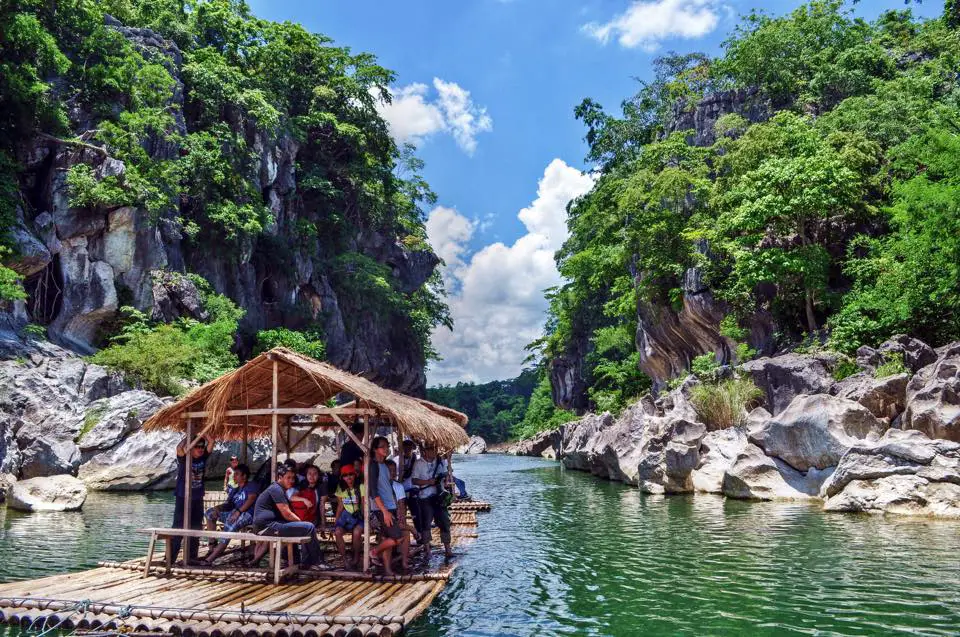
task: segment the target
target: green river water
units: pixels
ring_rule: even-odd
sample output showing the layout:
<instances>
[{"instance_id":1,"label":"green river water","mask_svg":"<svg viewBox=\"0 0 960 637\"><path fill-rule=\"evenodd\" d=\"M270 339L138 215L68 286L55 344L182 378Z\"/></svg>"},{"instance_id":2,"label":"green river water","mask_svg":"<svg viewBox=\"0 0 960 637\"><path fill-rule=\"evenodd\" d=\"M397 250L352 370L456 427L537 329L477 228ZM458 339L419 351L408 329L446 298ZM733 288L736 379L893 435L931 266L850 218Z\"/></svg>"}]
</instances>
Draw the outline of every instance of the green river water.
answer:
<instances>
[{"instance_id":1,"label":"green river water","mask_svg":"<svg viewBox=\"0 0 960 637\"><path fill-rule=\"evenodd\" d=\"M712 496L643 496L637 489L607 482L539 460L490 455L457 458L455 466L475 496L493 502L493 512L480 514L479 539L462 552L454 578L433 605L407 632L411 635L740 635L817 635L960 634L960 523L902 518L828 514L811 505L734 501ZM171 521L171 494L90 494L82 513L24 515L0 509L0 581L86 568L107 556L120 560L145 553L145 540L130 530Z\"/></svg>"}]
</instances>

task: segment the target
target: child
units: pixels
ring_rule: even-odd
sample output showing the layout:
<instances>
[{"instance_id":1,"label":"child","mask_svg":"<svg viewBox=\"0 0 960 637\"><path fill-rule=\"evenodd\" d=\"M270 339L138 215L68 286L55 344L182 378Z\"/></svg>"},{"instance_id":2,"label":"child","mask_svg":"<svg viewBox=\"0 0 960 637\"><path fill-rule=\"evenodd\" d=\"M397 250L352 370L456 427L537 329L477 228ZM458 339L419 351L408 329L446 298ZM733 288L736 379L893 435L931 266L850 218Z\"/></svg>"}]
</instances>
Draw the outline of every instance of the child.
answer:
<instances>
[{"instance_id":1,"label":"child","mask_svg":"<svg viewBox=\"0 0 960 637\"><path fill-rule=\"evenodd\" d=\"M356 483L356 473L352 464L346 464L341 467L339 487L336 492L337 506L335 529L335 536L338 550L347 568L354 568L359 564L362 539L363 523L363 504L359 489ZM353 560L347 558L343 536L345 532L352 534Z\"/></svg>"}]
</instances>

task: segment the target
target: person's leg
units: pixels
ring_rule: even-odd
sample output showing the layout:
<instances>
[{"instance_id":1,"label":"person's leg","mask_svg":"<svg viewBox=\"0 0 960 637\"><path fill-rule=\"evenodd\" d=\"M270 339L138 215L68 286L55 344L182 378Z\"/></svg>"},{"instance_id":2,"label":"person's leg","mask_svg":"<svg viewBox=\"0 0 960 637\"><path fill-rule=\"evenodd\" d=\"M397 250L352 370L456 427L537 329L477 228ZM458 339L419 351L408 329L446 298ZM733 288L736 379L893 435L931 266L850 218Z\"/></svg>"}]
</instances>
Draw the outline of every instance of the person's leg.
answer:
<instances>
[{"instance_id":1,"label":"person's leg","mask_svg":"<svg viewBox=\"0 0 960 637\"><path fill-rule=\"evenodd\" d=\"M420 508L420 517L421 527L420 531L423 547L424 545L424 555L425 559L429 560L431 553L431 540L432 536L431 531L433 516L432 504L430 498L419 498Z\"/></svg>"},{"instance_id":2,"label":"person's leg","mask_svg":"<svg viewBox=\"0 0 960 637\"><path fill-rule=\"evenodd\" d=\"M175 503L174 518L172 528L180 529L184 527L184 499L180 497L175 497ZM182 543L182 537L175 537L170 540L168 545L171 553L171 560L174 561L178 558Z\"/></svg>"},{"instance_id":3,"label":"person's leg","mask_svg":"<svg viewBox=\"0 0 960 637\"><path fill-rule=\"evenodd\" d=\"M407 498L407 505L412 517L414 528L419 536L421 527L420 520L420 507L418 498L413 498L408 495Z\"/></svg>"},{"instance_id":4,"label":"person's leg","mask_svg":"<svg viewBox=\"0 0 960 637\"><path fill-rule=\"evenodd\" d=\"M311 538L309 542L303 546L303 555L302 566L309 567L319 563L321 555L321 549L317 539L315 526L312 522L293 522L275 523L277 530L277 535L284 537L297 537L308 536Z\"/></svg>"},{"instance_id":5,"label":"person's leg","mask_svg":"<svg viewBox=\"0 0 960 637\"><path fill-rule=\"evenodd\" d=\"M363 542L362 537L363 529L362 524L357 523L352 530L352 540L353 562L355 569L360 563L360 556Z\"/></svg>"},{"instance_id":6,"label":"person's leg","mask_svg":"<svg viewBox=\"0 0 960 637\"><path fill-rule=\"evenodd\" d=\"M441 540L444 546L445 552L445 558L452 558L451 541L451 521L448 509L438 505L436 508L435 518L440 529Z\"/></svg>"},{"instance_id":7,"label":"person's leg","mask_svg":"<svg viewBox=\"0 0 960 637\"><path fill-rule=\"evenodd\" d=\"M345 566L349 566L350 563L346 556L345 543L343 537L344 533L344 529L341 525L336 525L334 533L337 549L341 558L343 561Z\"/></svg>"},{"instance_id":8,"label":"person's leg","mask_svg":"<svg viewBox=\"0 0 960 637\"><path fill-rule=\"evenodd\" d=\"M203 526L204 514L203 503L202 499L193 499L191 502L191 514L190 527L194 530L202 530ZM188 548L189 560L194 563L197 559L199 543L199 538L189 538L187 544Z\"/></svg>"},{"instance_id":9,"label":"person's leg","mask_svg":"<svg viewBox=\"0 0 960 637\"><path fill-rule=\"evenodd\" d=\"M402 537L400 542L401 560L401 564L404 571L408 571L409 567L410 543L410 534L407 529L403 526Z\"/></svg>"}]
</instances>

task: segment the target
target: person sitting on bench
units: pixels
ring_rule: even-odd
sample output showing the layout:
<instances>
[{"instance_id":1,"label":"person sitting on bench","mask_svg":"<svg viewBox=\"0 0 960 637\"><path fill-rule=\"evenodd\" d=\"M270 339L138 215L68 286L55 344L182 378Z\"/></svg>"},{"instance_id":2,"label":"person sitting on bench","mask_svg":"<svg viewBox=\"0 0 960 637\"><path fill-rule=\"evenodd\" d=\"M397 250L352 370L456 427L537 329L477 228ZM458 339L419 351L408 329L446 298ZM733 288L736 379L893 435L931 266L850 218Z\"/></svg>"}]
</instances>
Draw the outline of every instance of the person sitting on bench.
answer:
<instances>
[{"instance_id":1,"label":"person sitting on bench","mask_svg":"<svg viewBox=\"0 0 960 637\"><path fill-rule=\"evenodd\" d=\"M210 509L206 512L207 530L216 530L216 525L218 521L223 524L223 530L227 532L237 532L246 527L251 525L253 521L253 509L258 493L255 485L249 481L250 468L244 464L238 464L233 470L233 475L236 485L228 491L227 499L221 504ZM231 541L227 540L215 545L203 562L207 565L212 565L215 559L221 555Z\"/></svg>"},{"instance_id":2,"label":"person sitting on bench","mask_svg":"<svg viewBox=\"0 0 960 637\"><path fill-rule=\"evenodd\" d=\"M255 503L253 519L254 529L261 535L288 537L310 537L310 541L303 546L303 555L301 561L301 568L315 570L327 570L326 564L322 564L321 546L317 538L315 525L311 522L301 520L292 510L285 492L296 484L297 475L295 470L286 465L279 465L277 472L277 479L258 496ZM261 543L252 560L252 564L258 563L268 548L266 543Z\"/></svg>"},{"instance_id":3,"label":"person sitting on bench","mask_svg":"<svg viewBox=\"0 0 960 637\"><path fill-rule=\"evenodd\" d=\"M353 465L347 464L340 471L340 485L336 492L337 510L336 508L335 535L338 551L347 569L354 569L359 563L362 540L363 522L362 495L356 483L356 474ZM350 533L352 537L353 559L349 559L346 553L344 538L344 533Z\"/></svg>"}]
</instances>

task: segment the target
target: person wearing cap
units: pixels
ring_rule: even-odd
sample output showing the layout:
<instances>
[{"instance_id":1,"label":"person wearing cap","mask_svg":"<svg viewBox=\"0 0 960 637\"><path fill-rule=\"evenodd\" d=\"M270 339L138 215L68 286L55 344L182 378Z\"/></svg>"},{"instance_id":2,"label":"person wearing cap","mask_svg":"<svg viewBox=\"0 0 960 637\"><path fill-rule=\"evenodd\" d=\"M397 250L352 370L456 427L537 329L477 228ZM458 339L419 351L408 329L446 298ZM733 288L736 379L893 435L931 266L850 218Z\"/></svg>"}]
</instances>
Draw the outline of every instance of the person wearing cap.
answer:
<instances>
[{"instance_id":1,"label":"person wearing cap","mask_svg":"<svg viewBox=\"0 0 960 637\"><path fill-rule=\"evenodd\" d=\"M353 464L348 464L340 468L340 481L336 493L337 508L334 534L338 550L347 568L355 568L359 561L362 541L363 519L363 504L360 490L356 480L357 476ZM344 538L345 533L352 533L353 560L347 559Z\"/></svg>"},{"instance_id":2,"label":"person wearing cap","mask_svg":"<svg viewBox=\"0 0 960 637\"><path fill-rule=\"evenodd\" d=\"M182 440L176 448L177 462L177 476L175 494L175 504L173 528L185 528L184 511L187 478L190 480L190 529L200 530L204 517L203 503L204 495L204 473L210 453L207 439L200 437L190 452L190 461L189 478L187 470L187 439ZM196 560L198 549L198 539L190 538L187 543L184 566ZM172 537L170 543L170 549L175 560L180 552L183 537Z\"/></svg>"},{"instance_id":3,"label":"person wearing cap","mask_svg":"<svg viewBox=\"0 0 960 637\"><path fill-rule=\"evenodd\" d=\"M224 478L224 491L229 492L229 489L238 487L234 475L239 463L239 458L235 455L231 455L229 465L226 470Z\"/></svg>"},{"instance_id":4,"label":"person wearing cap","mask_svg":"<svg viewBox=\"0 0 960 637\"><path fill-rule=\"evenodd\" d=\"M442 504L440 496L440 487L449 484L451 473L448 461L438 456L436 446L429 444L423 447L423 456L415 462L412 478L414 485L419 486L420 526L419 531L424 540L424 559L429 560L431 551L429 540L434 521L440 529L441 542L444 546L446 560L452 559L451 540L451 521L448 510Z\"/></svg>"}]
</instances>

